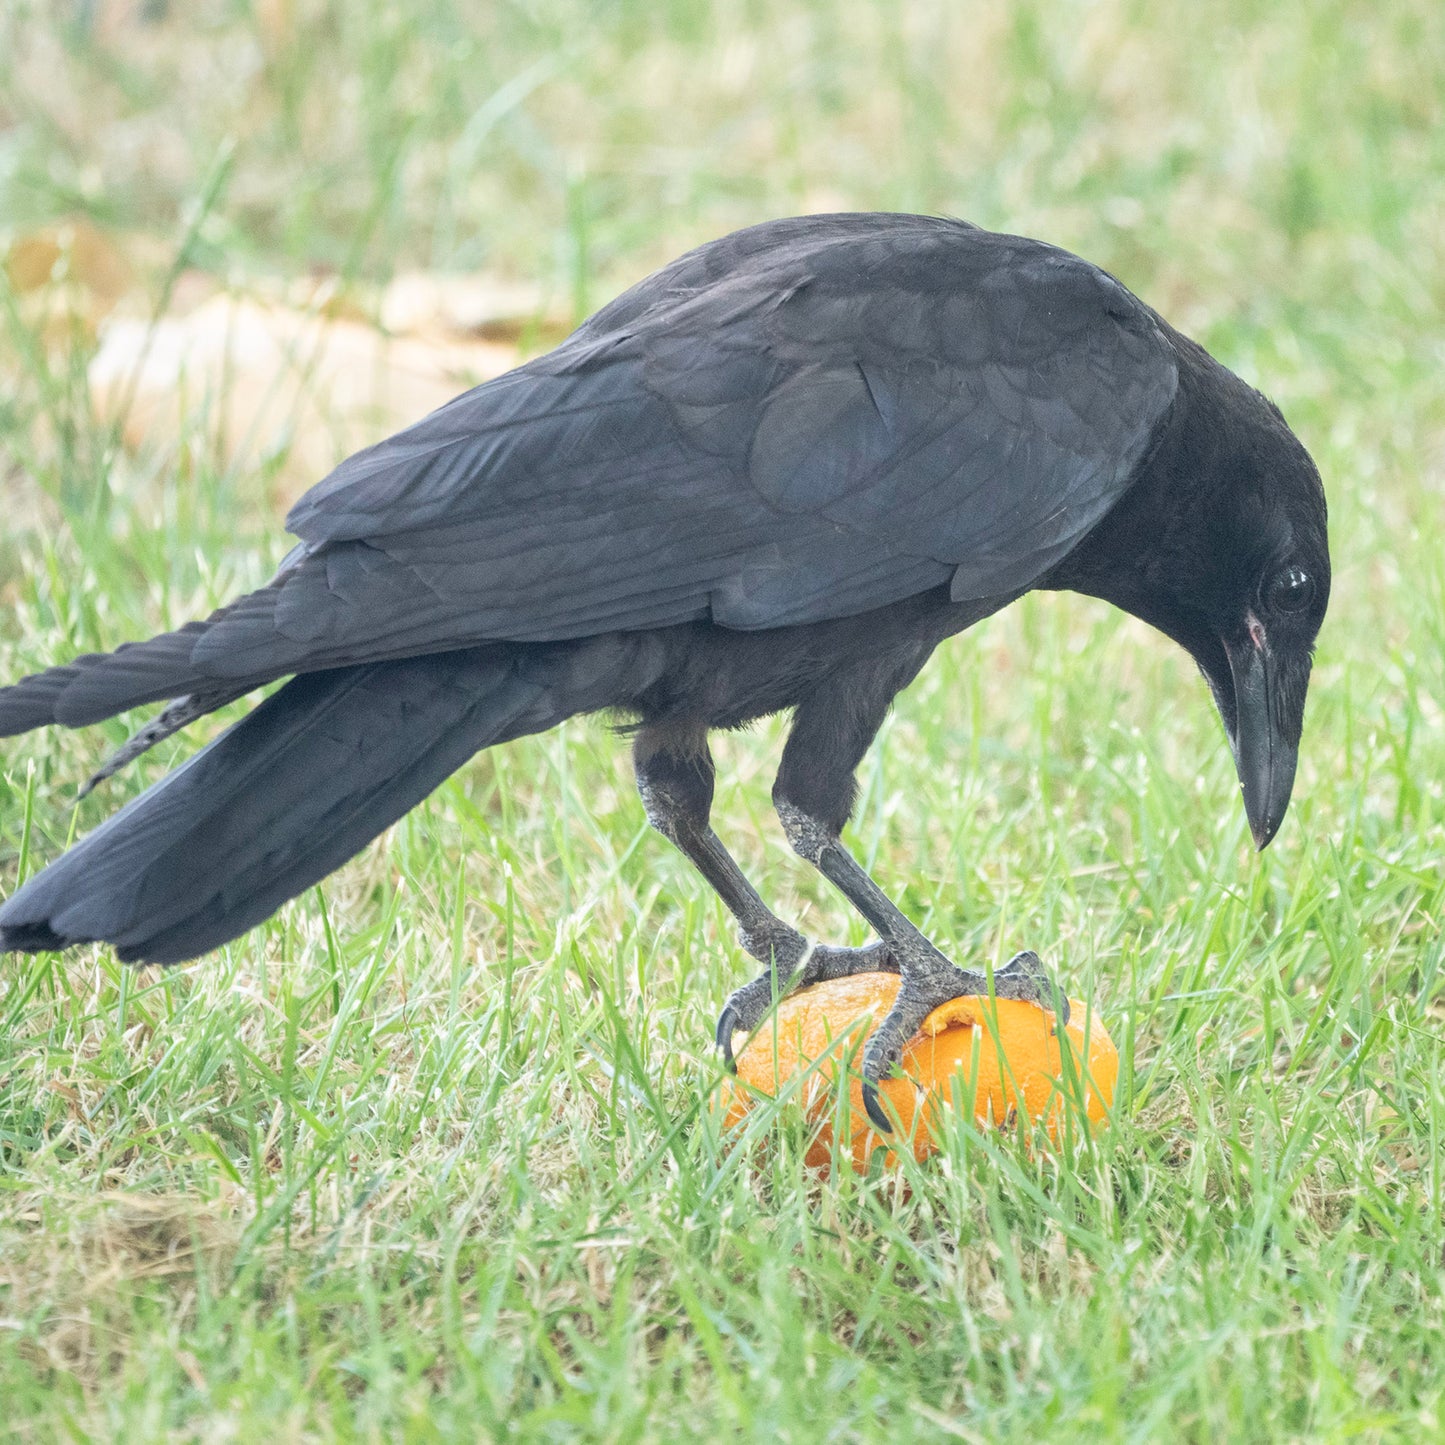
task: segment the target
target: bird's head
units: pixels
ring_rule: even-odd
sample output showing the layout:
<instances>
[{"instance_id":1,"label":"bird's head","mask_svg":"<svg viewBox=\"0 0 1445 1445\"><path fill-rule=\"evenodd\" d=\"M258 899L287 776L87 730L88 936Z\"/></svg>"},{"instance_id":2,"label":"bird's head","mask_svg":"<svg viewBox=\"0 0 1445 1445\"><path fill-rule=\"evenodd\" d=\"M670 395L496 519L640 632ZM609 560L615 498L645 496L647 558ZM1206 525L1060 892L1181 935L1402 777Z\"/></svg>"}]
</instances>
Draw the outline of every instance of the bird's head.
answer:
<instances>
[{"instance_id":1,"label":"bird's head","mask_svg":"<svg viewBox=\"0 0 1445 1445\"><path fill-rule=\"evenodd\" d=\"M1323 493L1308 457L1301 447L1295 471L1249 499L1226 521L1214 577L1217 586L1206 614L1196 620L1189 648L1209 684L1233 750L1244 806L1256 847L1262 850L1275 837L1291 798L1315 640L1324 617L1330 589L1330 563L1326 539Z\"/></svg>"},{"instance_id":2,"label":"bird's head","mask_svg":"<svg viewBox=\"0 0 1445 1445\"><path fill-rule=\"evenodd\" d=\"M1215 433L1195 457L1211 469L1206 485L1199 487L1163 547L1163 569L1175 572L1174 580L1155 574L1169 605L1169 630L1190 651L1211 689L1232 749L1255 847L1262 850L1275 837L1291 798L1315 642L1326 611L1331 581L1324 491L1315 464L1274 406L1251 392L1248 405L1214 414Z\"/></svg>"},{"instance_id":3,"label":"bird's head","mask_svg":"<svg viewBox=\"0 0 1445 1445\"><path fill-rule=\"evenodd\" d=\"M1137 493L1139 505L1123 507L1111 550L1128 537L1136 564L1131 578L1084 588L1115 602L1178 641L1193 656L1212 692L1233 752L1248 821L1256 847L1262 850L1275 837L1291 798L1315 641L1325 614L1331 583L1324 490L1313 461L1273 405L1225 371L1225 378L1162 442Z\"/></svg>"}]
</instances>

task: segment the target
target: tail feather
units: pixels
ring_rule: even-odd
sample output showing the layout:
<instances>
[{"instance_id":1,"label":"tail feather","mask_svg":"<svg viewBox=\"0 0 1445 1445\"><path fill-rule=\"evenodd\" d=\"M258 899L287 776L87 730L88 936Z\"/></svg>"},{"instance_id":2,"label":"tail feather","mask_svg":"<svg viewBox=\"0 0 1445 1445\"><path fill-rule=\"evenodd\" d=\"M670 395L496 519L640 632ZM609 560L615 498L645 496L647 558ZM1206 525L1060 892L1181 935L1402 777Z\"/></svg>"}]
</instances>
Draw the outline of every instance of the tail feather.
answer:
<instances>
[{"instance_id":1,"label":"tail feather","mask_svg":"<svg viewBox=\"0 0 1445 1445\"><path fill-rule=\"evenodd\" d=\"M103 939L129 962L173 963L187 961L239 935L349 859L481 748L551 726L582 707L562 689L529 675L514 657L494 649L479 649L307 674L297 678L29 881L0 908L0 950L36 951Z\"/></svg>"},{"instance_id":2,"label":"tail feather","mask_svg":"<svg viewBox=\"0 0 1445 1445\"><path fill-rule=\"evenodd\" d=\"M217 691L217 677L193 661L194 646L214 622L214 617L141 642L125 644L110 653L85 654L67 663L30 676L0 691L0 737L18 735L49 724L81 728L143 704ZM280 665L251 679L224 679L236 697L290 670Z\"/></svg>"}]
</instances>

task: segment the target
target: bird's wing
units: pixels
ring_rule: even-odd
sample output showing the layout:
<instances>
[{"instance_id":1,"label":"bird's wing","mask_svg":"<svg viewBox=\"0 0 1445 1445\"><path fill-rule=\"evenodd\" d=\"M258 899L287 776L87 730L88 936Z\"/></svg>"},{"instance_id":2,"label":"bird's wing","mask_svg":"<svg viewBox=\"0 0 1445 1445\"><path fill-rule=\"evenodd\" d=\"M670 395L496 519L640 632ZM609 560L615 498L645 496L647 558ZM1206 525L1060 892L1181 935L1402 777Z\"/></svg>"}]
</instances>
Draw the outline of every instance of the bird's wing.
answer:
<instances>
[{"instance_id":1,"label":"bird's wing","mask_svg":"<svg viewBox=\"0 0 1445 1445\"><path fill-rule=\"evenodd\" d=\"M396 436L352 457L298 502L287 522L303 543L256 610L241 604L213 622L195 644L195 661L234 677L289 650L298 668L428 651L483 640L549 640L707 619L732 628L774 627L854 615L948 583L956 599L1005 596L1028 587L1079 542L1126 489L1176 391L1173 351L1144 305L1096 267L1039 243L921 218L836 217L758 227L686 256L604 309L554 353L466 394Z\"/></svg>"}]
</instances>

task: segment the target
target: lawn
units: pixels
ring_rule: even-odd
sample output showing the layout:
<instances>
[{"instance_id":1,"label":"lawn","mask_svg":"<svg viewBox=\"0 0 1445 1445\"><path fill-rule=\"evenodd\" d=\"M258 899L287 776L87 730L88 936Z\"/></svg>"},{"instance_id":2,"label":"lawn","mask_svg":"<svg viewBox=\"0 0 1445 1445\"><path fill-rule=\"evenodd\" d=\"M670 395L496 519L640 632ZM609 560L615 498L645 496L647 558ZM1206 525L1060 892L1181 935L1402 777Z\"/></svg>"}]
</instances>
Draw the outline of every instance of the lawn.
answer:
<instances>
[{"instance_id":1,"label":"lawn","mask_svg":"<svg viewBox=\"0 0 1445 1445\"><path fill-rule=\"evenodd\" d=\"M766 216L837 207L939 211L1058 242L1105 266L1280 404L1326 477L1336 569L1291 814L1270 850L1253 854L1220 724L1186 656L1139 625L1077 597L1033 597L939 651L866 760L852 840L916 920L963 963L1034 947L1108 1022L1124 1058L1111 1127L1051 1151L960 1122L937 1159L894 1175L810 1174L800 1120L784 1109L757 1151L725 1149L709 1106L716 1010L751 969L720 906L644 820L622 741L593 719L480 756L353 864L215 957L176 972L129 972L104 951L0 959L0 1391L7 1429L26 1439L507 1439L1422 1440L1445 1431L1445 222L1445 11L1436 0L1094 0L837 0L541 0L535 4L359 0L9 0L0 19L0 679L173 626L264 580L288 546L280 525L300 446L238 444L212 395L137 440L92 398L98 290L147 321L181 311L192 288L324 293L368 331L397 272L479 272L531 289L539 322L509 336L522 351L689 245ZM75 788L139 718L0 743L0 893L192 750L201 725L75 807ZM786 848L767 801L783 729L778 723L721 740L716 825L779 911L824 939L864 942L862 925Z\"/></svg>"}]
</instances>

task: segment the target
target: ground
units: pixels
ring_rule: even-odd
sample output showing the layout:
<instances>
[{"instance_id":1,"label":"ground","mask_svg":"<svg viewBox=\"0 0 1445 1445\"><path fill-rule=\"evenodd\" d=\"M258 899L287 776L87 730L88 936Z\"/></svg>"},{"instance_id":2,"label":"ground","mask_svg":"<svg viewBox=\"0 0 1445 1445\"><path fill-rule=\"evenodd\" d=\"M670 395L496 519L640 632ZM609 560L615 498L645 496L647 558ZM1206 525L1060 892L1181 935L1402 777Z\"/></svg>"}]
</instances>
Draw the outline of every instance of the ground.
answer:
<instances>
[{"instance_id":1,"label":"ground","mask_svg":"<svg viewBox=\"0 0 1445 1445\"><path fill-rule=\"evenodd\" d=\"M0 961L0 1398L20 1438L377 1439L1427 1439L1441 1430L1445 1363L1445 952L1440 941L1445 775L1445 11L1433 0L1172 6L1158 0L539 3L16 1L0 20L0 368L0 677L175 625L263 578L287 548L278 520L299 478L286 442L246 447L212 396L138 438L94 398L97 311L176 317L221 286L343 310L369 331L394 273L478 271L531 290L537 322L506 335L522 351L688 245L765 216L837 206L941 211L1056 241L1105 266L1281 404L1326 477L1336 569L1291 814L1268 853L1253 855L1221 726L1185 656L1140 626L1076 597L1032 598L944 649L900 704L866 764L853 840L914 917L963 963L1033 947L1107 1018L1124 1060L1112 1127L1054 1152L960 1123L939 1157L896 1178L809 1175L799 1122L785 1113L763 1152L724 1149L709 1111L712 1018L748 968L721 908L643 820L620 740L587 720L480 757L354 864L216 957L176 973L130 973L102 951ZM74 789L133 719L0 745L0 890L195 746L185 737L74 809ZM786 850L766 800L782 731L773 725L722 742L717 822L771 901L820 937L863 942L860 925Z\"/></svg>"}]
</instances>

